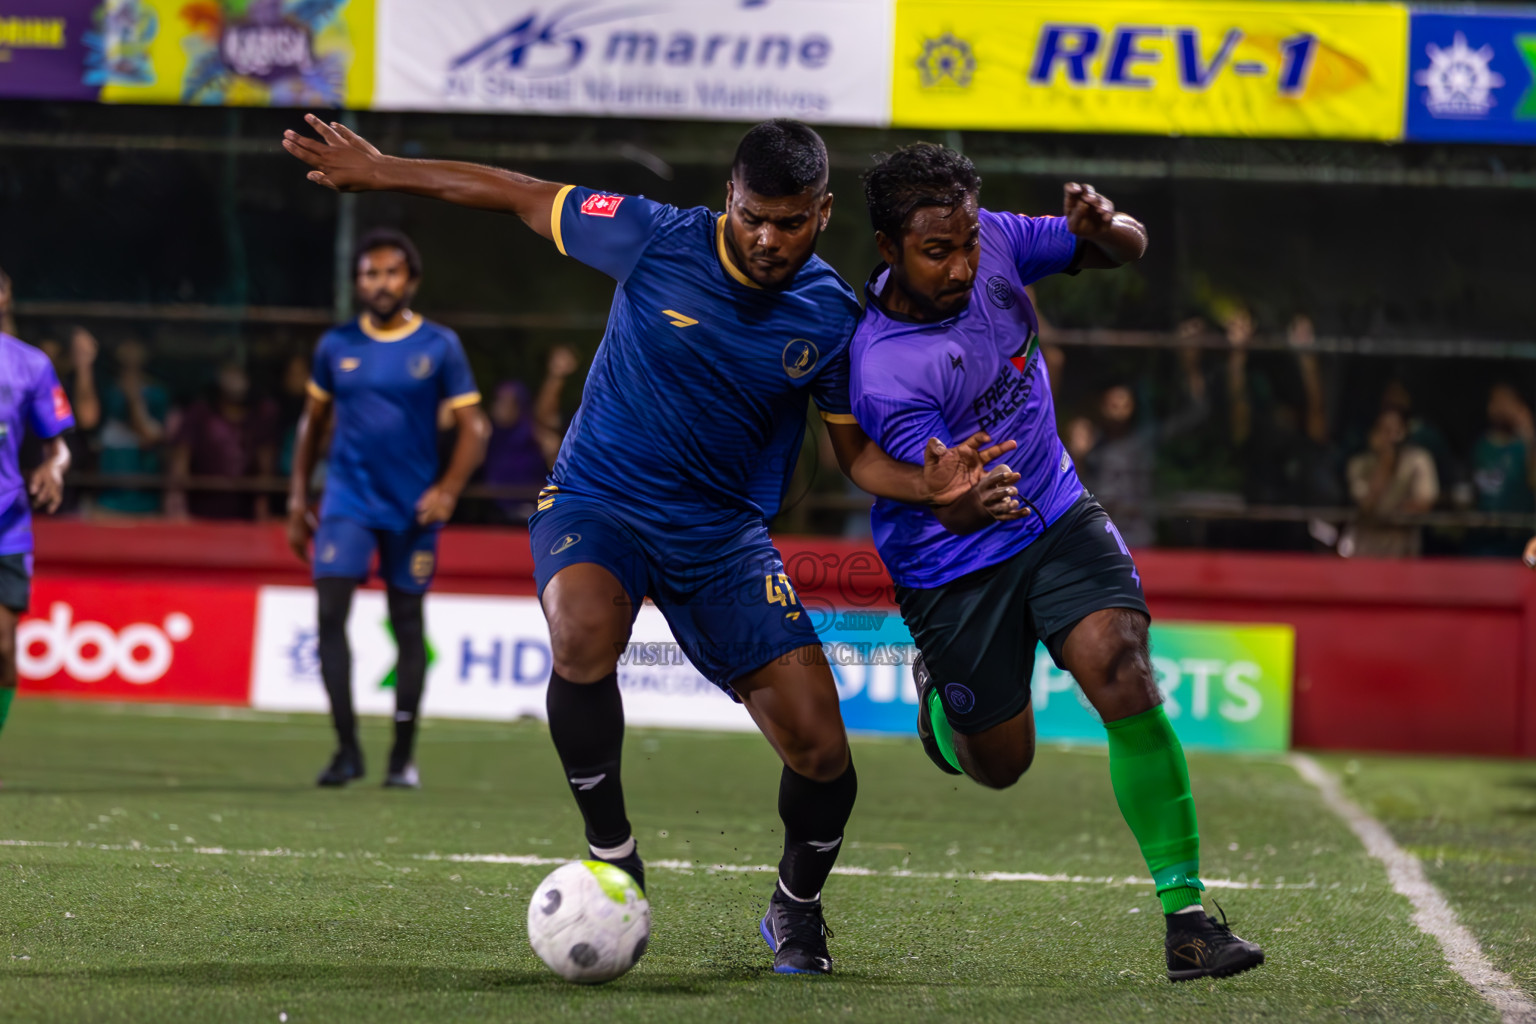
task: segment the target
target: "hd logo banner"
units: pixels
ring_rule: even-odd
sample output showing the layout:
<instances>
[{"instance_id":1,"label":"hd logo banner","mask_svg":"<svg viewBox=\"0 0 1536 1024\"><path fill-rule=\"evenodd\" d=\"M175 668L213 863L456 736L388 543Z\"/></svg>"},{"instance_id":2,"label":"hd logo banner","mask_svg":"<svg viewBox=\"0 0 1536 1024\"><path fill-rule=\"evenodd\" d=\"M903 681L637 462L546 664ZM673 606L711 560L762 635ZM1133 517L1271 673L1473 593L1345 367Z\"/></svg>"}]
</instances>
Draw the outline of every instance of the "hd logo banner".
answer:
<instances>
[{"instance_id":1,"label":"hd logo banner","mask_svg":"<svg viewBox=\"0 0 1536 1024\"><path fill-rule=\"evenodd\" d=\"M1407 135L1410 140L1536 144L1536 11L1505 14L1414 13L1412 20L1407 109Z\"/></svg>"},{"instance_id":2,"label":"hd logo banner","mask_svg":"<svg viewBox=\"0 0 1536 1024\"><path fill-rule=\"evenodd\" d=\"M888 122L891 0L581 0L379 0L378 80L376 108L752 121L772 116L819 122L880 125Z\"/></svg>"},{"instance_id":3,"label":"hd logo banner","mask_svg":"<svg viewBox=\"0 0 1536 1024\"><path fill-rule=\"evenodd\" d=\"M1086 6L1023 0L897 0L892 120L898 126L1112 133L1393 140L1402 137L1402 90L1409 20L1407 7L1393 4L1222 2L1189 0L1169 6L1125 0Z\"/></svg>"}]
</instances>

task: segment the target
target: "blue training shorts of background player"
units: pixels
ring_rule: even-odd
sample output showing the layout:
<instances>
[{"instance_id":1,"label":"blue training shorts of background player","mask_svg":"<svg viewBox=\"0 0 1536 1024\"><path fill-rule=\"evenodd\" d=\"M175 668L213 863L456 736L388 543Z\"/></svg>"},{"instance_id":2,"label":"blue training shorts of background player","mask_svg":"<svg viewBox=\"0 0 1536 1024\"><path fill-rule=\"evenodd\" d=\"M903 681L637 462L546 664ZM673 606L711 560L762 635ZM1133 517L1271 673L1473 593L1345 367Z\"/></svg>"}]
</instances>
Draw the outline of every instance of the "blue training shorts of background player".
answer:
<instances>
[{"instance_id":1,"label":"blue training shorts of background player","mask_svg":"<svg viewBox=\"0 0 1536 1024\"><path fill-rule=\"evenodd\" d=\"M848 344L860 308L854 293L825 262L813 256L785 288L762 290L732 262L725 240L725 216L705 209L682 210L645 199L566 186L553 204L550 233L559 251L605 273L617 282L605 334L586 379L583 395L529 529L539 592L563 567L581 562L599 565L618 577L636 612L647 595L660 607L684 653L707 678L728 691L734 681L800 648L820 643L764 525L777 513L803 441L809 400L829 422L853 423L848 393Z\"/></svg>"},{"instance_id":2,"label":"blue training shorts of background player","mask_svg":"<svg viewBox=\"0 0 1536 1024\"><path fill-rule=\"evenodd\" d=\"M435 571L439 529L420 527L404 531L393 531L371 528L347 519L328 517L321 520L314 539L314 579L341 578L364 582L368 578L371 559L376 549L379 557L378 575L388 587L405 593L420 594L429 590Z\"/></svg>"}]
</instances>

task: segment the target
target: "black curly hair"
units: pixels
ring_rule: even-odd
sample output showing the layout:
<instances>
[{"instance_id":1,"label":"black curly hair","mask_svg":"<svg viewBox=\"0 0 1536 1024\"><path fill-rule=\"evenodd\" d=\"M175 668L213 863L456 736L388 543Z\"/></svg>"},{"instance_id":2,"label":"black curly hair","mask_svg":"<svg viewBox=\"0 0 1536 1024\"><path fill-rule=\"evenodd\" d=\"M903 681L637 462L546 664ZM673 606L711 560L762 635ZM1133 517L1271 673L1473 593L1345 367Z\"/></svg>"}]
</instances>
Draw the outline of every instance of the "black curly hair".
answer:
<instances>
[{"instance_id":1,"label":"black curly hair","mask_svg":"<svg viewBox=\"0 0 1536 1024\"><path fill-rule=\"evenodd\" d=\"M964 155L934 143L920 142L877 156L875 165L863 175L866 202L873 228L899 245L905 227L915 211L923 207L955 208L979 193L982 181L973 163Z\"/></svg>"},{"instance_id":2,"label":"black curly hair","mask_svg":"<svg viewBox=\"0 0 1536 1024\"><path fill-rule=\"evenodd\" d=\"M737 178L752 192L767 199L799 195L809 190L825 187L828 179L828 158L825 144L817 132L804 123L789 119L772 119L754 126L741 138L732 165L732 176Z\"/></svg>"},{"instance_id":3,"label":"black curly hair","mask_svg":"<svg viewBox=\"0 0 1536 1024\"><path fill-rule=\"evenodd\" d=\"M418 250L409 237L399 230L381 227L369 231L358 241L355 252L359 261L363 255L378 249L393 248L401 252L405 259L410 279L416 280L421 278L423 271L422 259Z\"/></svg>"}]
</instances>

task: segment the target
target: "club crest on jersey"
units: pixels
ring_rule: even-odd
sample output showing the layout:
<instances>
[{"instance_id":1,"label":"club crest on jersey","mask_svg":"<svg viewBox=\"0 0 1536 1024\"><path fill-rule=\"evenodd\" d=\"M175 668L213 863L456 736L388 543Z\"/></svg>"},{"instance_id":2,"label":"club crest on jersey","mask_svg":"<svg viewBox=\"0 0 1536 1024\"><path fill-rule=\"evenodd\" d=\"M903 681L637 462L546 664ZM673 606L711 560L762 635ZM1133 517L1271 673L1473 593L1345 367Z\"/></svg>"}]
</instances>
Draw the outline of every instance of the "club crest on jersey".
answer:
<instances>
[{"instance_id":1,"label":"club crest on jersey","mask_svg":"<svg viewBox=\"0 0 1536 1024\"><path fill-rule=\"evenodd\" d=\"M433 366L431 358L425 354L421 354L412 358L408 364L408 370L415 379L423 380L430 376Z\"/></svg>"},{"instance_id":2,"label":"club crest on jersey","mask_svg":"<svg viewBox=\"0 0 1536 1024\"><path fill-rule=\"evenodd\" d=\"M1006 310L1012 308L1016 303L1016 295L1012 287L1003 276L994 275L987 280L985 288L989 300L996 307Z\"/></svg>"},{"instance_id":3,"label":"club crest on jersey","mask_svg":"<svg viewBox=\"0 0 1536 1024\"><path fill-rule=\"evenodd\" d=\"M797 338L790 341L785 347L782 354L783 369L792 380L800 378L813 371L819 359L819 352L815 344L805 338Z\"/></svg>"},{"instance_id":4,"label":"club crest on jersey","mask_svg":"<svg viewBox=\"0 0 1536 1024\"><path fill-rule=\"evenodd\" d=\"M580 206L580 212L585 215L610 218L614 218L624 198L618 195L594 194L587 197Z\"/></svg>"}]
</instances>

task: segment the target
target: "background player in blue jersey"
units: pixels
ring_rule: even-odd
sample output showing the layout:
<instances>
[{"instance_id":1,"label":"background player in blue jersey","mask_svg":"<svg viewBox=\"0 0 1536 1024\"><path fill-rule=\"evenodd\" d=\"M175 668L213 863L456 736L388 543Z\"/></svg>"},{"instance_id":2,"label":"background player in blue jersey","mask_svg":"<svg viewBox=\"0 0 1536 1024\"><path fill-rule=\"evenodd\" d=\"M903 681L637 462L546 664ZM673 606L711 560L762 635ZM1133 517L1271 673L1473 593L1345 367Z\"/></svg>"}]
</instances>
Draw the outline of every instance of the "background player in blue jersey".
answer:
<instances>
[{"instance_id":1,"label":"background player in blue jersey","mask_svg":"<svg viewBox=\"0 0 1536 1024\"><path fill-rule=\"evenodd\" d=\"M1263 962L1263 952L1202 912L1195 810L1182 748L1162 707L1147 648L1149 616L1136 566L1113 523L1081 483L1058 436L1049 382L1038 353L1036 313L1024 288L1045 275L1121 265L1141 258L1148 242L1143 227L1085 184L1065 186L1065 217L1031 217L979 209L980 179L969 159L938 145L917 144L888 155L866 174L866 197L882 261L867 285L868 305L852 342L852 399L859 422L892 456L917 462L927 440L989 430L1020 441L1012 466L996 466L982 486L1002 522L979 518L958 534L922 507L880 500L872 512L874 538L895 583L902 612L922 654L913 669L919 688L919 733L936 764L996 789L1013 785L1032 763L1035 741L1030 689L1036 640L1044 641L1054 661L1071 672L1107 727L1111 776L1116 798L1151 870L1167 921L1166 959L1171 980L1234 974Z\"/></svg>"},{"instance_id":2,"label":"background player in blue jersey","mask_svg":"<svg viewBox=\"0 0 1536 1024\"><path fill-rule=\"evenodd\" d=\"M390 623L397 645L395 733L384 785L415 788L420 782L412 754L427 663L422 601L435 573L438 530L450 519L459 496L483 458L490 429L479 407L480 396L459 340L453 332L420 316L409 307L421 281L421 260L414 245L400 232L380 230L363 237L358 247L356 288L364 312L355 320L326 332L316 348L305 410L298 429L290 484L288 537L295 554L306 561L313 532L320 664L340 746L317 782L323 786L339 786L364 775L351 693L351 656L345 631L354 591L368 577L370 562L377 551L379 575L386 585ZM314 528L307 489L319 447L334 417L319 528ZM448 465L439 476L438 410L445 403L452 408L459 433Z\"/></svg>"},{"instance_id":3,"label":"background player in blue jersey","mask_svg":"<svg viewBox=\"0 0 1536 1024\"><path fill-rule=\"evenodd\" d=\"M624 724L616 667L643 599L652 597L695 667L740 699L784 762L778 803L786 834L779 878L761 929L781 973L830 971L819 893L835 860L857 791L834 681L812 625L767 534L766 523L778 509L802 442L808 398L820 407L844 470L868 492L935 507L942 518L977 513L982 439L949 448L933 441L923 468L890 459L861 432L848 405L847 342L859 310L855 294L813 251L832 211L825 146L812 129L792 121L767 121L745 134L732 165L724 214L552 183L473 164L389 158L345 128L309 117L319 142L288 131L283 144L313 168L310 179L337 189L391 189L514 214L566 253L617 281L606 333L530 530L541 600L550 627L554 662L547 703L551 733L585 822L591 854L630 871L643 886L643 868L625 811L619 770Z\"/></svg>"},{"instance_id":4,"label":"background player in blue jersey","mask_svg":"<svg viewBox=\"0 0 1536 1024\"><path fill-rule=\"evenodd\" d=\"M32 508L51 513L58 508L63 496L63 476L70 463L70 453L62 435L75 425L70 403L49 359L42 351L0 331L0 731L4 728L18 685L16 637L18 618L29 606L33 559L31 516ZM19 462L20 446L28 429L43 440L43 461L24 479Z\"/></svg>"}]
</instances>

